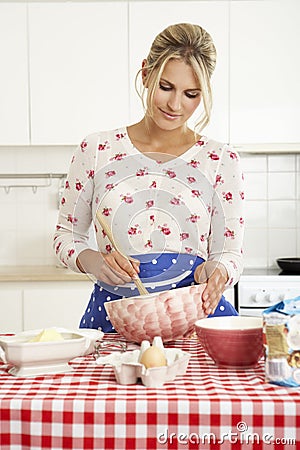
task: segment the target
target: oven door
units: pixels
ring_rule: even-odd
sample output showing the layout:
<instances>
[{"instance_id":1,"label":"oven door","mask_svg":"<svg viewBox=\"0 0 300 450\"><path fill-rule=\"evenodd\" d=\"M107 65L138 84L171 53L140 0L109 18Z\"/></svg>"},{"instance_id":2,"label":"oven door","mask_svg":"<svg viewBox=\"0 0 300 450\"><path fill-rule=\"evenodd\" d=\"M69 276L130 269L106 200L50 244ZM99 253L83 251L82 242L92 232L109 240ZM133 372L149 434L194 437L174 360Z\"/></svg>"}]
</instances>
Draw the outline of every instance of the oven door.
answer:
<instances>
[{"instance_id":1,"label":"oven door","mask_svg":"<svg viewBox=\"0 0 300 450\"><path fill-rule=\"evenodd\" d=\"M267 308L253 307L249 308L245 307L240 307L239 310L239 314L242 316L262 316L263 311Z\"/></svg>"}]
</instances>

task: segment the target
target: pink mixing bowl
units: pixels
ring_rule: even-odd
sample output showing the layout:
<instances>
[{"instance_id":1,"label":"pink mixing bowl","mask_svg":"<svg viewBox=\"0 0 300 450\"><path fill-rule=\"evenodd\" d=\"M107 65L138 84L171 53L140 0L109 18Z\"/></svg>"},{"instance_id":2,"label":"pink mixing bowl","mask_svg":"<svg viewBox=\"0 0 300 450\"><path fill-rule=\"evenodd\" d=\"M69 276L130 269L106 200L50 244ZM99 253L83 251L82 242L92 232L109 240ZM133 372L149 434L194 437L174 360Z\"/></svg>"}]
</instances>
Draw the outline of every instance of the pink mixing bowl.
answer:
<instances>
[{"instance_id":1,"label":"pink mixing bowl","mask_svg":"<svg viewBox=\"0 0 300 450\"><path fill-rule=\"evenodd\" d=\"M232 368L250 368L255 366L263 354L263 322L261 317L233 316L228 316L224 317L217 317L198 320L195 324L195 328L199 341L208 355L210 356L219 367Z\"/></svg>"},{"instance_id":2,"label":"pink mixing bowl","mask_svg":"<svg viewBox=\"0 0 300 450\"><path fill-rule=\"evenodd\" d=\"M117 332L129 341L139 343L144 340L152 341L155 336L161 336L164 343L191 334L194 330L194 325L197 320L206 317L202 307L202 293L205 288L206 284L202 284L142 296L126 298L105 303L106 311L111 322Z\"/></svg>"}]
</instances>

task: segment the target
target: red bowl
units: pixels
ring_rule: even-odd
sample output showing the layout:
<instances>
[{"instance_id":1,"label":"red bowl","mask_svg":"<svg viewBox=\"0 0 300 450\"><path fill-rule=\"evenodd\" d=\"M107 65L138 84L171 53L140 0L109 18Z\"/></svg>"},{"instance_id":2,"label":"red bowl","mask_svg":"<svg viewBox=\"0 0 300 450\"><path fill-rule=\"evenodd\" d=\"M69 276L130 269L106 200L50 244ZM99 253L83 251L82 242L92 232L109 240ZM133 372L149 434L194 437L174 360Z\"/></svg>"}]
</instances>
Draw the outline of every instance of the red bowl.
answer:
<instances>
[{"instance_id":1,"label":"red bowl","mask_svg":"<svg viewBox=\"0 0 300 450\"><path fill-rule=\"evenodd\" d=\"M254 368L263 354L263 322L262 317L236 316L226 316L224 317L207 318L199 320L194 324L198 339L206 352L219 367L239 369Z\"/></svg>"}]
</instances>

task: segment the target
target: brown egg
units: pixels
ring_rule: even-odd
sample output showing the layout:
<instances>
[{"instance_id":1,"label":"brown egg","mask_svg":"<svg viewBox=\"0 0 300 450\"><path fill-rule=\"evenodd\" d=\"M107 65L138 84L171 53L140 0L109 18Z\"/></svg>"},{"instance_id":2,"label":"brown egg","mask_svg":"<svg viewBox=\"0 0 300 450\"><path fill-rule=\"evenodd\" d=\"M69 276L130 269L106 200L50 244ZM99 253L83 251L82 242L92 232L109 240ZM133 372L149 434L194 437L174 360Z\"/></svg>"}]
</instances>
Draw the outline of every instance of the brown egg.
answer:
<instances>
[{"instance_id":1,"label":"brown egg","mask_svg":"<svg viewBox=\"0 0 300 450\"><path fill-rule=\"evenodd\" d=\"M167 361L163 352L161 349L155 346L150 346L150 347L146 349L143 353L141 357L140 362L142 364L147 368L166 366L167 365Z\"/></svg>"}]
</instances>

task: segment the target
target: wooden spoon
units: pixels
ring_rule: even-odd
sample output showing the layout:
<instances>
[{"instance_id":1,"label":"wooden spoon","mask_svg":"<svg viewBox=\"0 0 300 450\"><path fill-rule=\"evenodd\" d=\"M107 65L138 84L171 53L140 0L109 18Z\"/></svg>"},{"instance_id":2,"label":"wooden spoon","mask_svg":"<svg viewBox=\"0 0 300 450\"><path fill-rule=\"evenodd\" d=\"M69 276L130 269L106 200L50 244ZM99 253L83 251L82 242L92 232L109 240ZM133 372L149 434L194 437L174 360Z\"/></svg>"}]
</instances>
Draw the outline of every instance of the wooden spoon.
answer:
<instances>
[{"instance_id":1,"label":"wooden spoon","mask_svg":"<svg viewBox=\"0 0 300 450\"><path fill-rule=\"evenodd\" d=\"M96 216L98 221L102 227L108 238L115 249L117 251L125 258L130 262L130 260L127 255L125 255L118 245L115 240L112 232L104 217L103 217L99 211L97 211ZM146 295L150 293L147 290L139 277L135 278L132 278L141 296L142 295Z\"/></svg>"}]
</instances>

